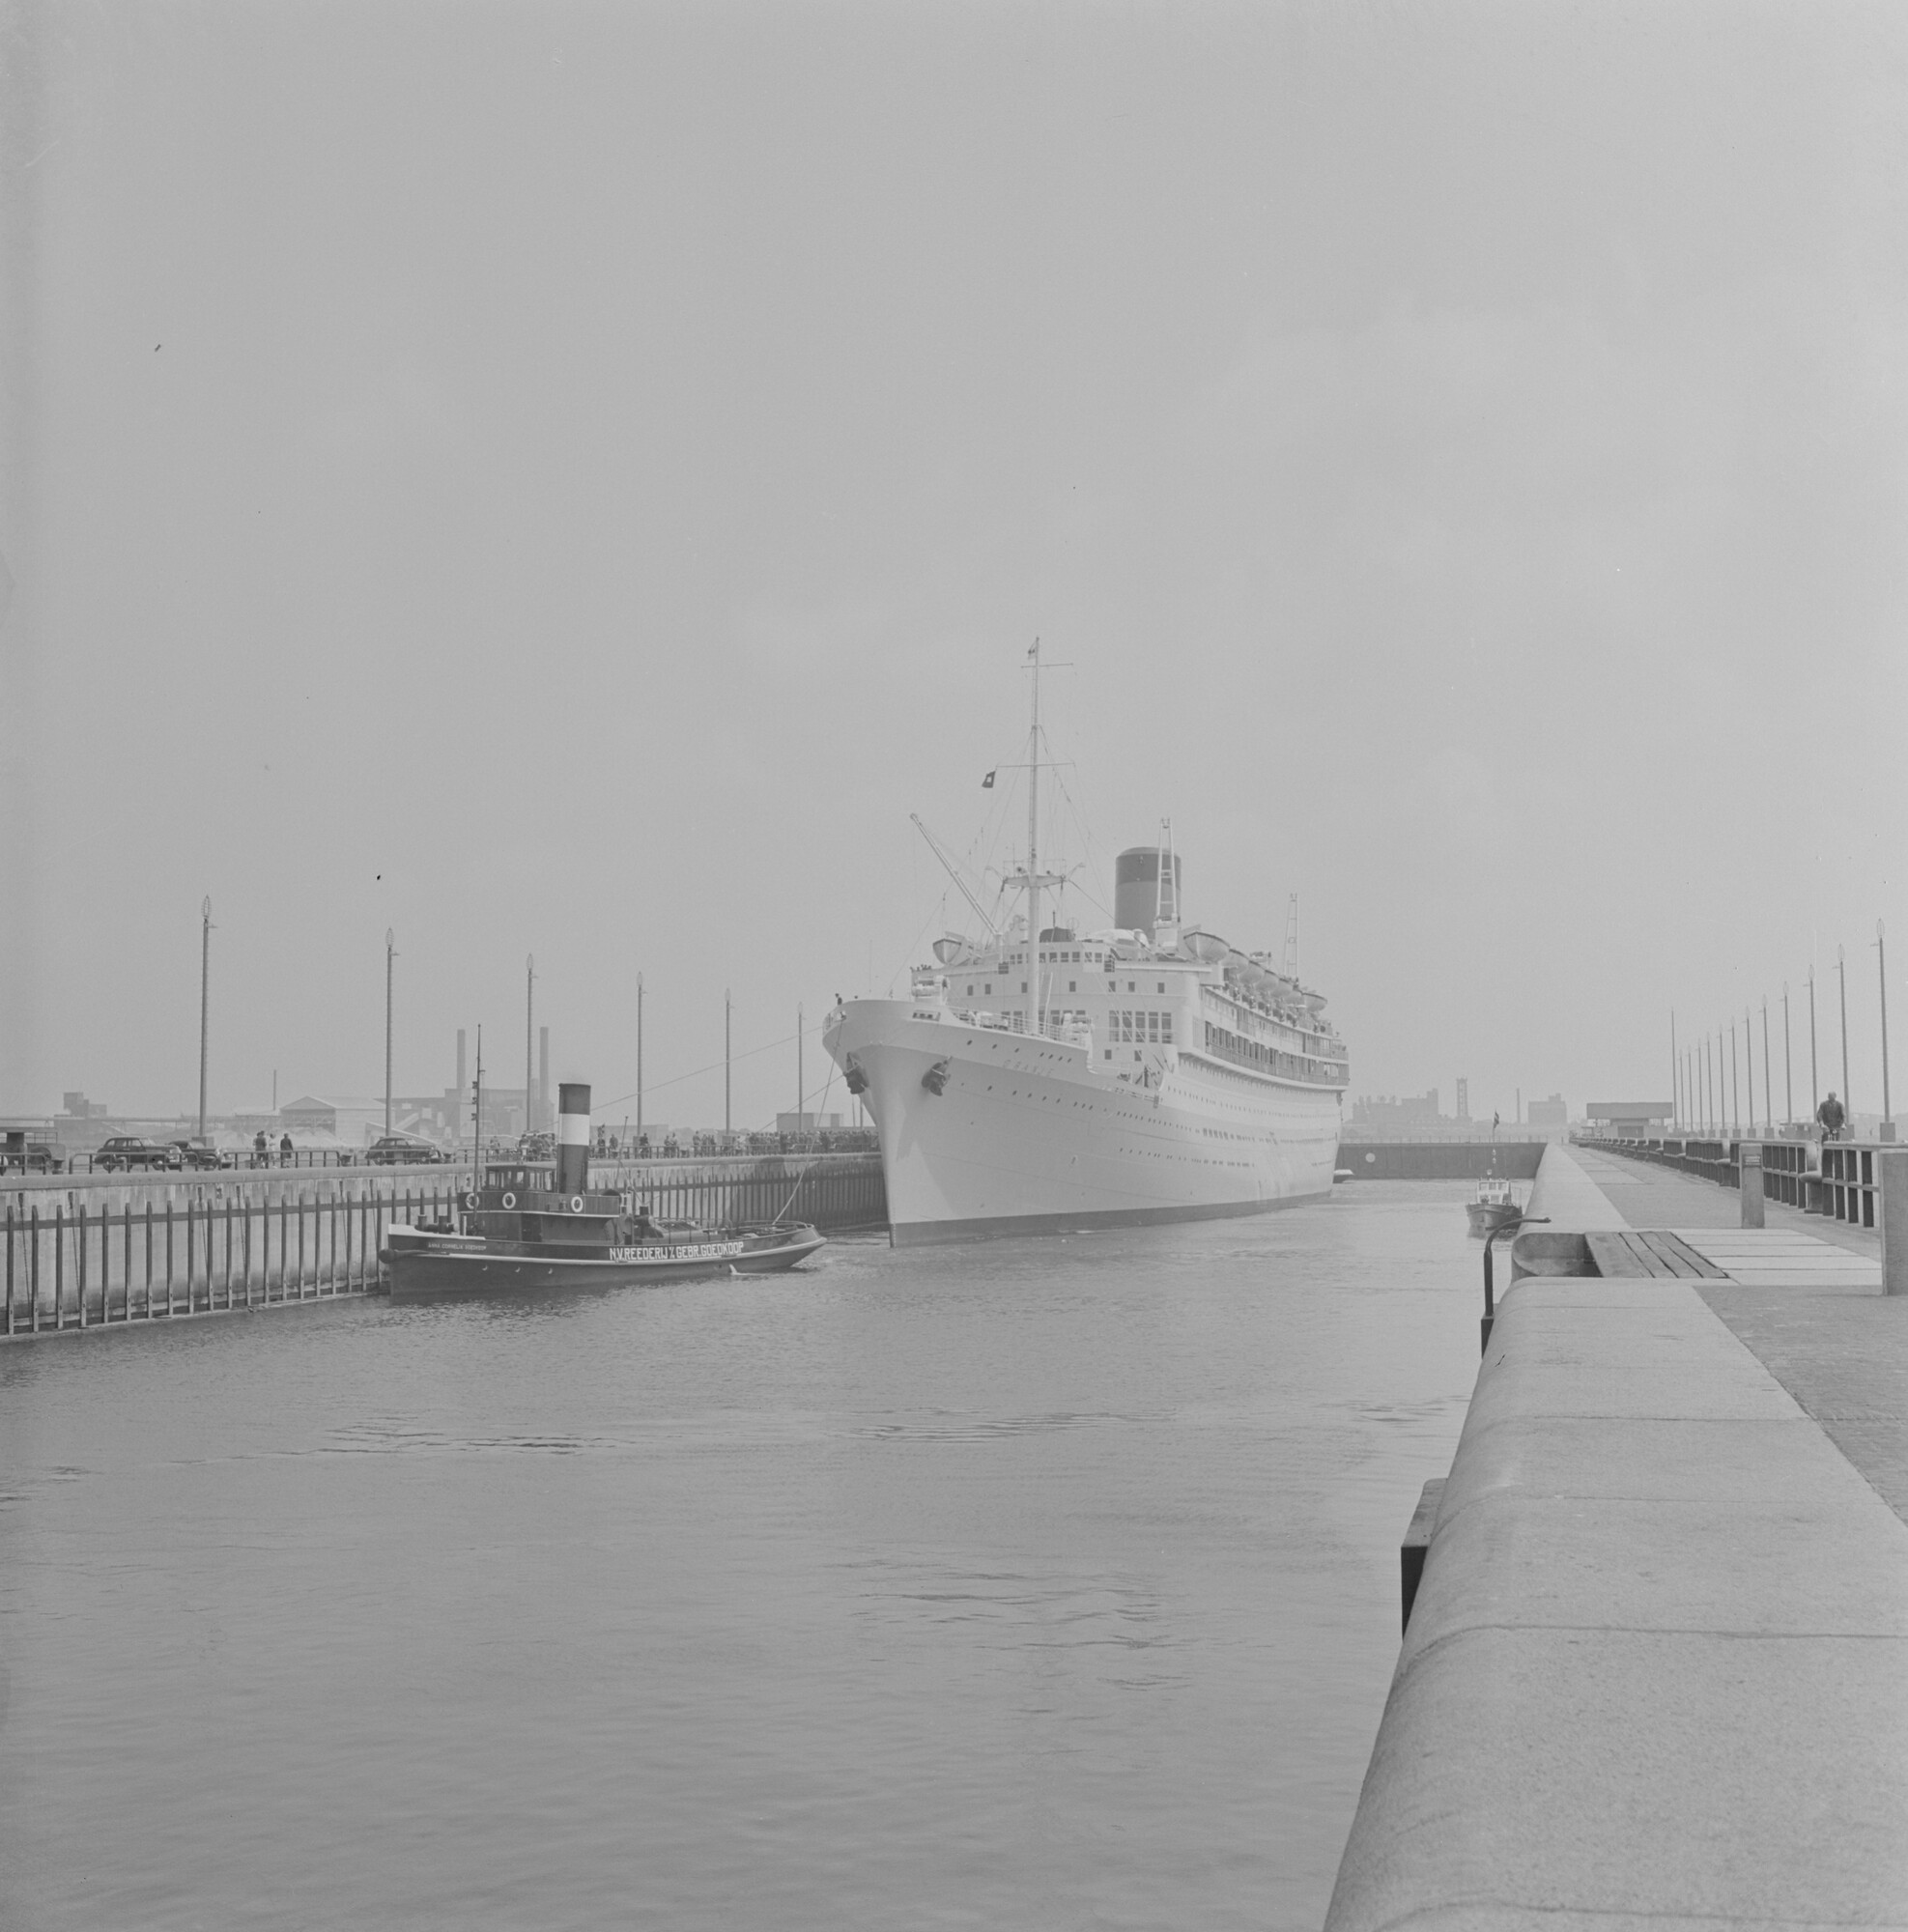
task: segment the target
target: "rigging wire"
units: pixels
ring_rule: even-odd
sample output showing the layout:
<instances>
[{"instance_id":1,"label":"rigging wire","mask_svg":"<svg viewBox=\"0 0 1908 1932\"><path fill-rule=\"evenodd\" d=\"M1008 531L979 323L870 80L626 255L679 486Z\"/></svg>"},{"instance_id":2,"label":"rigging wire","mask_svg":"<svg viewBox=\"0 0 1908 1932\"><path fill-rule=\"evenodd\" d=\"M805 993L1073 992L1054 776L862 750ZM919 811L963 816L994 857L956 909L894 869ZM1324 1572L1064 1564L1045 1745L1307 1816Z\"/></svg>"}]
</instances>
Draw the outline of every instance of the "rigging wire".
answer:
<instances>
[{"instance_id":1,"label":"rigging wire","mask_svg":"<svg viewBox=\"0 0 1908 1932\"><path fill-rule=\"evenodd\" d=\"M820 1032L822 1028L807 1027L755 1048L728 1056L727 1061L717 1061L661 1082L646 1083L641 1091L645 1095L720 1069L725 1065L755 1058ZM626 1094L595 1103L596 1110L605 1112L636 1096L636 1089Z\"/></svg>"},{"instance_id":2,"label":"rigging wire","mask_svg":"<svg viewBox=\"0 0 1908 1932\"><path fill-rule=\"evenodd\" d=\"M798 1176L787 1199L770 1223L770 1228L778 1225L790 1208L810 1174L813 1171L817 1150L811 1150L811 1158ZM820 1131L818 1123L825 1111L828 1096L832 1089L836 1068L831 1056L829 1073L815 1111L817 1122L815 1137L818 1144ZM798 1116L802 1109L798 1103Z\"/></svg>"}]
</instances>

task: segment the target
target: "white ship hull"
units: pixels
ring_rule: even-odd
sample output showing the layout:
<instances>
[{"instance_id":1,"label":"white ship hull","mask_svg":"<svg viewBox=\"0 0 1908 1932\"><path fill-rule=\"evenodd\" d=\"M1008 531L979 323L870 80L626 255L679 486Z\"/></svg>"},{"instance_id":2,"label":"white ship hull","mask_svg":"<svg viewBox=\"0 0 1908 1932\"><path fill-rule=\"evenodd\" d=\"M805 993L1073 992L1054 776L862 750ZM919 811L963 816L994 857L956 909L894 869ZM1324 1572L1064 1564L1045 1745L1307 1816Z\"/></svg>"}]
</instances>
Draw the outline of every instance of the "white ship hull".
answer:
<instances>
[{"instance_id":1,"label":"white ship hull","mask_svg":"<svg viewBox=\"0 0 1908 1932\"><path fill-rule=\"evenodd\" d=\"M830 1054L868 1081L863 1096L879 1131L893 1241L910 1245L982 1236L1153 1223L1251 1213L1325 1198L1331 1190L1342 1123L1339 1087L1267 1078L1190 1049L1134 1053L1125 1078L1100 1068L1089 1045L966 1023L941 1009L908 1002L863 1000L836 1009L824 1037Z\"/></svg>"}]
</instances>

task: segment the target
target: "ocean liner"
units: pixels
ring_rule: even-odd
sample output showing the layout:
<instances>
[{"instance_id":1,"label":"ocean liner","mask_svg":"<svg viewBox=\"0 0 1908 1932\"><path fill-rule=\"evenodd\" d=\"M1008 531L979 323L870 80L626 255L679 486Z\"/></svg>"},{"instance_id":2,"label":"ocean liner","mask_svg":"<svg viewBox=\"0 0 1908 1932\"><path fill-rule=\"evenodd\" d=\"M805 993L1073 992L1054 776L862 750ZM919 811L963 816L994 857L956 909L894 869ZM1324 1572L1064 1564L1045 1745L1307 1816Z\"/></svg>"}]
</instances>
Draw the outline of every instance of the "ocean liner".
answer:
<instances>
[{"instance_id":1,"label":"ocean liner","mask_svg":"<svg viewBox=\"0 0 1908 1932\"><path fill-rule=\"evenodd\" d=\"M826 1020L822 1040L878 1128L894 1244L1253 1213L1330 1194L1349 1073L1346 1048L1323 1014L1325 999L1298 983L1292 946L1278 964L1181 920L1182 867L1167 828L1158 845L1127 849L1117 858L1113 926L1082 934L1058 911L1042 924L1042 893L1065 894L1067 871L1041 872L1039 862L1039 646L1030 654L1034 684L1026 863L1002 882L1024 908L998 923L935 844L985 930L937 940L932 963L914 968L910 998L839 1002Z\"/></svg>"}]
</instances>

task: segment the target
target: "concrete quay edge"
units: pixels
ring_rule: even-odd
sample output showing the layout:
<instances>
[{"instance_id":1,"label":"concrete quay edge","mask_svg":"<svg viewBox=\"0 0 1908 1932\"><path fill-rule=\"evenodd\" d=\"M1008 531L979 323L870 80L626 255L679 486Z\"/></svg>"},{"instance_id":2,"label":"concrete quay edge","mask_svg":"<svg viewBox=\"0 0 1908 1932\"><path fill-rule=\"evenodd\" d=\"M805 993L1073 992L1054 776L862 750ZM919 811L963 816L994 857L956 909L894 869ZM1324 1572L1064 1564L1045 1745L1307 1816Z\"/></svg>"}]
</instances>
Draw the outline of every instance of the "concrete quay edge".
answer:
<instances>
[{"instance_id":1,"label":"concrete quay edge","mask_svg":"<svg viewBox=\"0 0 1908 1932\"><path fill-rule=\"evenodd\" d=\"M1441 1927L1908 1926L1908 1527L1689 1281L1525 1276L1506 1291L1435 1522L1407 1633L1325 1924L1329 1932ZM1627 1227L1565 1149L1547 1153L1536 1209Z\"/></svg>"}]
</instances>

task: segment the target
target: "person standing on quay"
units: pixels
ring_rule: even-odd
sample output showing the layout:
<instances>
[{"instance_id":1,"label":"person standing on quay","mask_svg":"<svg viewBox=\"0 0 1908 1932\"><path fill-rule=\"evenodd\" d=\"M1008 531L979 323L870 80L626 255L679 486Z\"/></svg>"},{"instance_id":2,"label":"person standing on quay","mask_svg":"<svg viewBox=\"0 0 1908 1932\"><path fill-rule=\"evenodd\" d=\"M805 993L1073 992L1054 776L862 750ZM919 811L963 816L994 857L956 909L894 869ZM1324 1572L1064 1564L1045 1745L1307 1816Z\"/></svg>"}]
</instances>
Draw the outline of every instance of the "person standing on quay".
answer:
<instances>
[{"instance_id":1,"label":"person standing on quay","mask_svg":"<svg viewBox=\"0 0 1908 1932\"><path fill-rule=\"evenodd\" d=\"M1823 1140L1828 1141L1838 1139L1845 1120L1845 1109L1832 1089L1825 1100L1817 1107L1816 1118L1823 1130Z\"/></svg>"}]
</instances>

